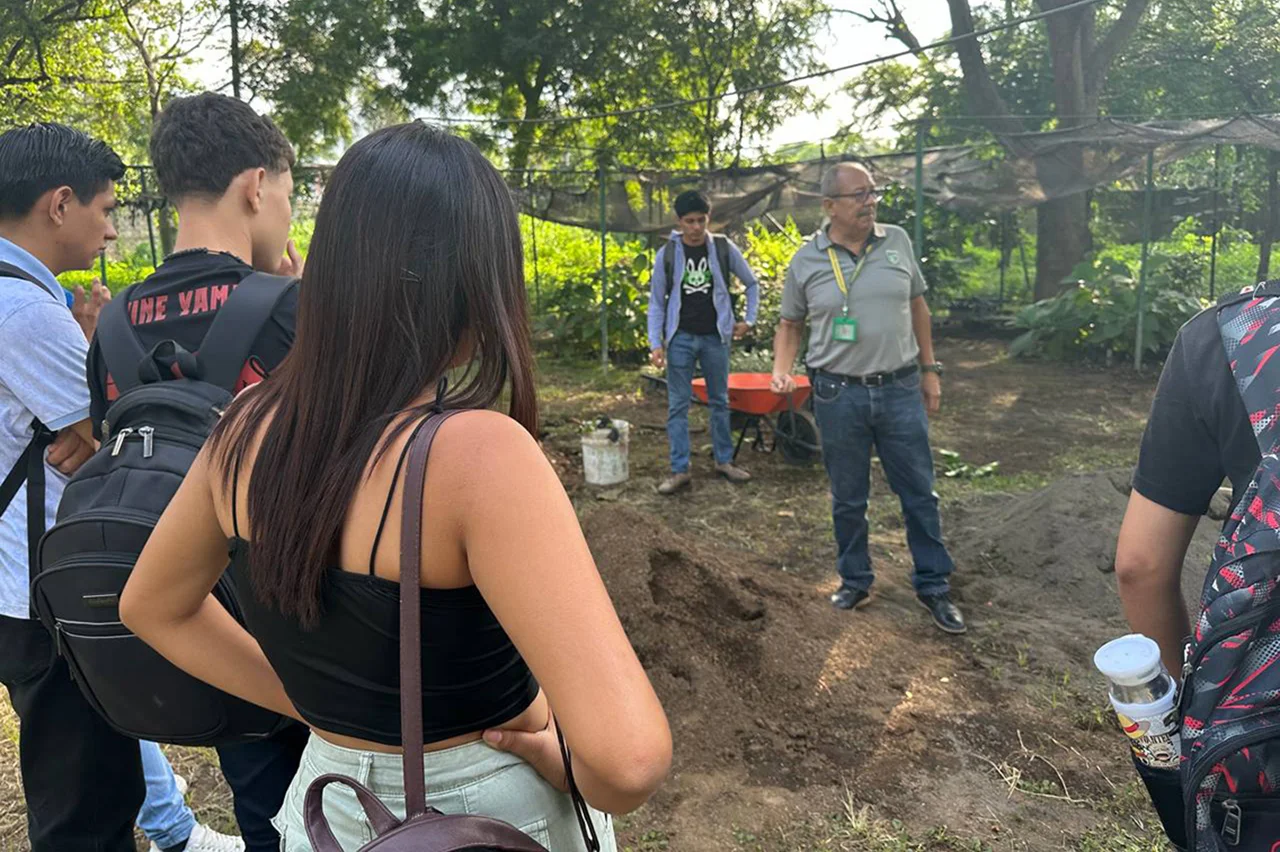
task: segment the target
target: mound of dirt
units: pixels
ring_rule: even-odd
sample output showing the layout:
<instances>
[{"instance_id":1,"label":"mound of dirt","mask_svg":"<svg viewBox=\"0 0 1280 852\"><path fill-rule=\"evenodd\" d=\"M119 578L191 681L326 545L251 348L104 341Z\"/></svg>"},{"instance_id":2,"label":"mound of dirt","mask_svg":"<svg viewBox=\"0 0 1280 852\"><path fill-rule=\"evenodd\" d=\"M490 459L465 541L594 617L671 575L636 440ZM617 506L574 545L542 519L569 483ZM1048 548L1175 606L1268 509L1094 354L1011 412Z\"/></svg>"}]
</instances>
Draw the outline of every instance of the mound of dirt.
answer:
<instances>
[{"instance_id":1,"label":"mound of dirt","mask_svg":"<svg viewBox=\"0 0 1280 852\"><path fill-rule=\"evenodd\" d=\"M681 755L685 768L704 770L745 765L753 780L794 789L810 784L835 783L853 752L866 746L856 733L858 716L876 709L839 707L814 686L834 635L840 634L839 621L805 583L783 574L750 555L680 538L654 517L623 505L607 505L587 514L583 529L629 636L666 706L678 739L698 745Z\"/></svg>"},{"instance_id":2,"label":"mound of dirt","mask_svg":"<svg viewBox=\"0 0 1280 852\"><path fill-rule=\"evenodd\" d=\"M1128 500L1128 470L1068 476L1028 495L996 495L948 512L947 537L958 566L955 583L968 603L988 604L1002 619L1019 626L1031 626L1038 635L1034 643L1050 652L1059 651L1085 665L1098 644L1125 628L1114 576L1117 538ZM1191 609L1196 604L1220 526L1214 519L1202 521L1183 565L1183 593Z\"/></svg>"},{"instance_id":3,"label":"mound of dirt","mask_svg":"<svg viewBox=\"0 0 1280 852\"><path fill-rule=\"evenodd\" d=\"M1121 739L1091 709L1106 701L1089 661L1098 644L1126 630L1114 585L1114 545L1126 503L1125 475L1100 474L1067 478L1029 495L996 495L947 511L947 536L957 560L956 588L973 628L965 639L947 638L927 624L904 576L881 576L875 605L855 613L835 612L825 598L830 579L781 572L776 563L715 540L677 534L656 517L621 502L588 506L582 519L584 531L626 630L668 713L675 739L675 774L647 810L665 829L674 849L737 849L727 838L726 820L758 822L764 812L781 825L788 814L843 809L847 800L905 820L947 825L972 835L990 830L991 820L1037 824L1046 842L1019 848L1051 850L1094 824L1095 815L1048 800L1011 796L1006 768L1017 763L1021 777L1101 799L1114 795L1111 778L1130 772ZM1183 583L1191 600L1197 595L1218 524L1206 521L1191 550ZM1056 750L1051 764L1032 753L1035 748Z\"/></svg>"}]
</instances>

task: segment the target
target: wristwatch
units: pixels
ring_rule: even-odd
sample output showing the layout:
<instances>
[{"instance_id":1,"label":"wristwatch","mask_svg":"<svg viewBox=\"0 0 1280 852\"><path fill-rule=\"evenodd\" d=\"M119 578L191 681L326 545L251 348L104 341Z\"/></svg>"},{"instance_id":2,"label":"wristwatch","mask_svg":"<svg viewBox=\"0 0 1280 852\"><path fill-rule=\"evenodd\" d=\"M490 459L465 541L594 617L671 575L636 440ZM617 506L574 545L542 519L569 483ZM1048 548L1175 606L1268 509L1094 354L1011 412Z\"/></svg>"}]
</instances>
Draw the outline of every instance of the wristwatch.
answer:
<instances>
[{"instance_id":1,"label":"wristwatch","mask_svg":"<svg viewBox=\"0 0 1280 852\"><path fill-rule=\"evenodd\" d=\"M941 377L944 375L944 368L942 362L935 362L930 364L921 364L920 369L922 373L934 373Z\"/></svg>"}]
</instances>

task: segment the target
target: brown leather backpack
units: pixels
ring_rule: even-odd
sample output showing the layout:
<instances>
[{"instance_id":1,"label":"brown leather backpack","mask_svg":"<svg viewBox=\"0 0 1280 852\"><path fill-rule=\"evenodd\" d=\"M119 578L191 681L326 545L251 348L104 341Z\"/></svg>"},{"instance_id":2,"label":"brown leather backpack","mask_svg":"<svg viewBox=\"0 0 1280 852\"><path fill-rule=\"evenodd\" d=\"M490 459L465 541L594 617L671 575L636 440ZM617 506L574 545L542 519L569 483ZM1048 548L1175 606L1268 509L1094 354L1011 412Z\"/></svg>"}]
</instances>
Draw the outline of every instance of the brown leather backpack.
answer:
<instances>
[{"instance_id":1,"label":"brown leather backpack","mask_svg":"<svg viewBox=\"0 0 1280 852\"><path fill-rule=\"evenodd\" d=\"M360 848L359 852L548 852L545 847L509 824L483 816L444 814L426 804L423 750L410 744L423 744L420 599L420 564L422 507L428 455L439 426L457 411L434 412L417 427L409 442L404 495L400 557L401 572L400 633L401 706L404 785L408 816L400 821L368 788L351 778L330 773L313 779L304 798L304 817L308 838L315 852L343 852L323 813L323 790L331 784L342 784L353 790L377 837ZM586 807L574 783L563 738L559 739L575 809L588 851L599 852L600 847Z\"/></svg>"}]
</instances>

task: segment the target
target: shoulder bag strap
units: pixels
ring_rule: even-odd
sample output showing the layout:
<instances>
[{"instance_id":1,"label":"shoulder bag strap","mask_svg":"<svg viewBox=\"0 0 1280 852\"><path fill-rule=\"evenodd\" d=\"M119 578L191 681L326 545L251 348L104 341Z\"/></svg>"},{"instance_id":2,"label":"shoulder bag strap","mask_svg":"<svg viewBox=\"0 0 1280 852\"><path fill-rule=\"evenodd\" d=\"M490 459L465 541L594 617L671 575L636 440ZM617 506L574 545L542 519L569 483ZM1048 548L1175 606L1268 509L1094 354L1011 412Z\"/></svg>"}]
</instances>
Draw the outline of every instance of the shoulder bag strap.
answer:
<instances>
[{"instance_id":1,"label":"shoulder bag strap","mask_svg":"<svg viewBox=\"0 0 1280 852\"><path fill-rule=\"evenodd\" d=\"M420 574L423 505L428 457L435 437L444 422L459 410L434 412L410 436L405 476L400 553L400 683L403 768L407 820L426 813L424 757L422 747L424 740L422 701ZM557 724L557 735L565 765L566 777L578 821L588 852L599 852L601 846L592 823L589 808L574 782L569 751Z\"/></svg>"},{"instance_id":2,"label":"shoulder bag strap","mask_svg":"<svg viewBox=\"0 0 1280 852\"><path fill-rule=\"evenodd\" d=\"M400 557L400 691L403 768L407 818L421 817L426 813L422 695L420 599L420 574L423 501L428 457L435 437L441 425L458 411L432 413L411 436L404 486Z\"/></svg>"}]
</instances>

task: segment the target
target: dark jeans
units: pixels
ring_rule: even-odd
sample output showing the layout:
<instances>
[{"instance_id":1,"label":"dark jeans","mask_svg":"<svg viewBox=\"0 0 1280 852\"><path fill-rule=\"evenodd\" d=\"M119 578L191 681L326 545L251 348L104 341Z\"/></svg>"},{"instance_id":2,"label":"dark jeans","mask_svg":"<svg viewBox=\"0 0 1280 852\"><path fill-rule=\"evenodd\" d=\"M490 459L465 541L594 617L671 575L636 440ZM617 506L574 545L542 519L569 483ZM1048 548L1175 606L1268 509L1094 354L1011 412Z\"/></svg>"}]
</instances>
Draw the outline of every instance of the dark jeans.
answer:
<instances>
[{"instance_id":1,"label":"dark jeans","mask_svg":"<svg viewBox=\"0 0 1280 852\"><path fill-rule=\"evenodd\" d=\"M0 683L4 684L20 721L19 746L21 774L27 809L29 841L33 852L135 852L134 823L144 799L144 784L138 741L114 732L89 705L71 678L65 661L57 656L51 637L39 621L0 617Z\"/></svg>"},{"instance_id":2,"label":"dark jeans","mask_svg":"<svg viewBox=\"0 0 1280 852\"><path fill-rule=\"evenodd\" d=\"M671 469L673 473L688 473L690 465L690 442L688 416L691 401L695 364L700 365L707 385L712 439L715 462L721 464L732 462L734 453L728 400L729 346L717 335L695 335L679 330L673 337L666 350L668 385L668 410L667 431L669 440Z\"/></svg>"},{"instance_id":3,"label":"dark jeans","mask_svg":"<svg viewBox=\"0 0 1280 852\"><path fill-rule=\"evenodd\" d=\"M269 820L281 809L287 789L298 770L303 749L309 736L309 728L295 722L267 740L217 747L222 772L233 793L235 816L248 852L278 852L281 839Z\"/></svg>"},{"instance_id":4,"label":"dark jeans","mask_svg":"<svg viewBox=\"0 0 1280 852\"><path fill-rule=\"evenodd\" d=\"M824 463L830 479L833 499L833 519L838 551L837 569L845 587L867 591L875 580L868 551L868 527L866 516L870 487L871 451L875 447L890 485L900 499L905 519L907 539L914 563L913 584L918 595L936 594L949 591L949 576L955 568L942 539L927 421L918 373L880 387L845 385L820 371L813 378L814 410L821 434Z\"/></svg>"}]
</instances>

